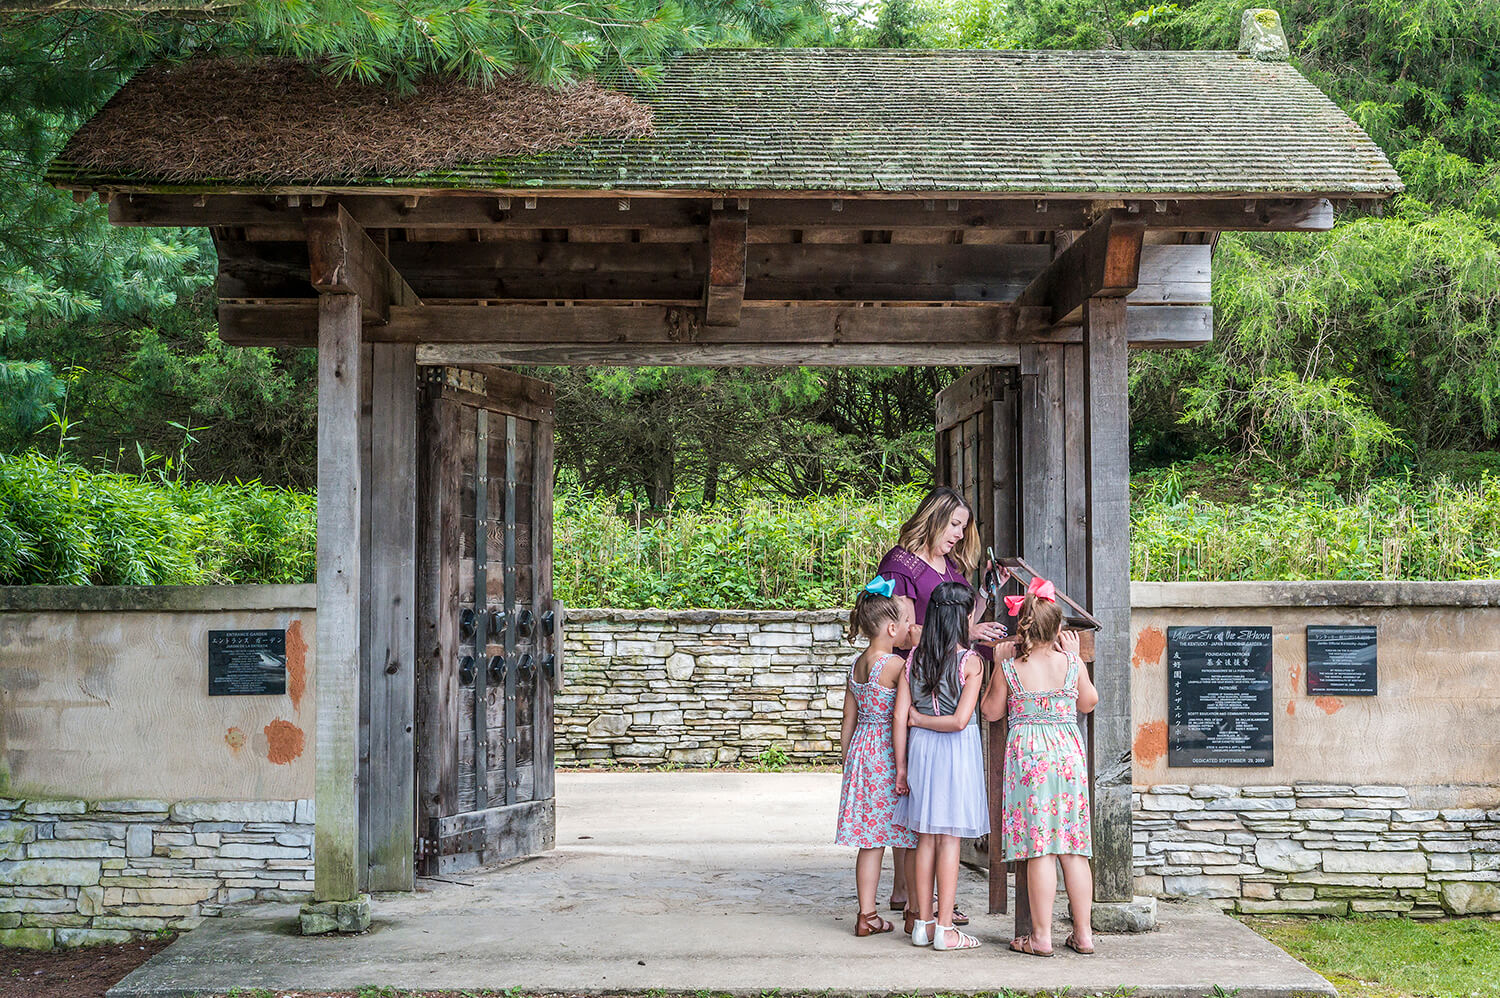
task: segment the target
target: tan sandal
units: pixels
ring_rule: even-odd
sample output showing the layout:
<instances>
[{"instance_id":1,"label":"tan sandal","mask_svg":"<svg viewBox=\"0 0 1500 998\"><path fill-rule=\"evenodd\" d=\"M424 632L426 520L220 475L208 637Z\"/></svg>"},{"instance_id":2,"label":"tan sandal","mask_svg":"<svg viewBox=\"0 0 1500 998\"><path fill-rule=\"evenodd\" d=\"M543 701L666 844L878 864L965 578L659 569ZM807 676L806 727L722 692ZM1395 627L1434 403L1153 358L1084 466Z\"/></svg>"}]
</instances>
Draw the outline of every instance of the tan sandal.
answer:
<instances>
[{"instance_id":1,"label":"tan sandal","mask_svg":"<svg viewBox=\"0 0 1500 998\"><path fill-rule=\"evenodd\" d=\"M1083 948L1078 944L1074 934L1070 933L1067 937L1064 944L1066 947L1081 955L1093 955L1095 951L1093 947Z\"/></svg>"},{"instance_id":2,"label":"tan sandal","mask_svg":"<svg viewBox=\"0 0 1500 998\"><path fill-rule=\"evenodd\" d=\"M857 919L855 929L855 936L862 937L877 934L887 933L894 930L894 924L880 917L877 912L864 913L860 912Z\"/></svg>"},{"instance_id":3,"label":"tan sandal","mask_svg":"<svg viewBox=\"0 0 1500 998\"><path fill-rule=\"evenodd\" d=\"M1031 935L1027 934L1019 937L1010 943L1009 950L1031 956L1047 958L1053 957L1054 953L1051 949L1044 951L1035 948Z\"/></svg>"}]
</instances>

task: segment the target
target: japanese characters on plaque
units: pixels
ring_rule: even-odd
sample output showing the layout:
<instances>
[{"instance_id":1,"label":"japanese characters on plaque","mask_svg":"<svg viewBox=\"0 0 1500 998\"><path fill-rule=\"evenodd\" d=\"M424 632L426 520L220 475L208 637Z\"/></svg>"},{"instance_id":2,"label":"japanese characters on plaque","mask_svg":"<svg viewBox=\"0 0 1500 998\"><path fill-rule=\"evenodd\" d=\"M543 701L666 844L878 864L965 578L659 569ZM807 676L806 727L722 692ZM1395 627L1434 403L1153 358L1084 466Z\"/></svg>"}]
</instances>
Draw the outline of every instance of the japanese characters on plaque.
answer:
<instances>
[{"instance_id":1,"label":"japanese characters on plaque","mask_svg":"<svg viewBox=\"0 0 1500 998\"><path fill-rule=\"evenodd\" d=\"M1374 696L1378 694L1377 660L1377 628L1372 625L1309 625L1306 629L1307 695Z\"/></svg>"},{"instance_id":2,"label":"japanese characters on plaque","mask_svg":"<svg viewBox=\"0 0 1500 998\"><path fill-rule=\"evenodd\" d=\"M1267 626L1169 626L1167 642L1168 706L1168 765L1173 767L1244 766L1273 766L1272 629Z\"/></svg>"},{"instance_id":3,"label":"japanese characters on plaque","mask_svg":"<svg viewBox=\"0 0 1500 998\"><path fill-rule=\"evenodd\" d=\"M208 636L209 696L244 695L281 695L286 693L286 633L284 629L210 630Z\"/></svg>"}]
</instances>

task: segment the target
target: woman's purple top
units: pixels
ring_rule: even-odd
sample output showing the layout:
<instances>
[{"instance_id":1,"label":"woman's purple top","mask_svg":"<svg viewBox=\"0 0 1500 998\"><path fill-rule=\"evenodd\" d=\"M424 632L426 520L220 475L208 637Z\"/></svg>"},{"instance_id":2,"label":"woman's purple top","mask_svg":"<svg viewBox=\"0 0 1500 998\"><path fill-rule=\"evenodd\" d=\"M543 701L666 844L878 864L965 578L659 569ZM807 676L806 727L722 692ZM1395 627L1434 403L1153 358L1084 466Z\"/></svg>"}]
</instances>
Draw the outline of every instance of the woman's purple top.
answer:
<instances>
[{"instance_id":1,"label":"woman's purple top","mask_svg":"<svg viewBox=\"0 0 1500 998\"><path fill-rule=\"evenodd\" d=\"M940 574L921 558L901 546L895 546L882 559L876 575L894 580L894 596L910 598L914 603L916 624L924 625L927 606L933 591L938 585L947 582L957 582L969 585L968 579L950 557L945 556L945 572Z\"/></svg>"}]
</instances>

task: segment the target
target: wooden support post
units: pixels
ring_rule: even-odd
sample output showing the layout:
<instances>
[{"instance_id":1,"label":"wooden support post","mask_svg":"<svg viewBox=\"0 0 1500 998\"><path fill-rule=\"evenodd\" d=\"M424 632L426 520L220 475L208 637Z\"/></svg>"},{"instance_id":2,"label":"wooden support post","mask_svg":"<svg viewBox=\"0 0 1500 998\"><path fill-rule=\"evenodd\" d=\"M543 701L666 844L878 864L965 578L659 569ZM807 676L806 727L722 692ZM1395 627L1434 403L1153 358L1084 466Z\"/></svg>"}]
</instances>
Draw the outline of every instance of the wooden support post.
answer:
<instances>
[{"instance_id":1,"label":"wooden support post","mask_svg":"<svg viewBox=\"0 0 1500 998\"><path fill-rule=\"evenodd\" d=\"M359 894L357 755L359 694L361 566L361 462L360 458L361 304L358 295L334 294L319 298L317 543L316 734L315 900L320 901L350 901Z\"/></svg>"},{"instance_id":2,"label":"wooden support post","mask_svg":"<svg viewBox=\"0 0 1500 998\"><path fill-rule=\"evenodd\" d=\"M715 210L711 216L709 226L709 273L705 296L705 324L709 326L735 326L739 325L746 284L746 252L747 216L744 210Z\"/></svg>"},{"instance_id":3,"label":"wooden support post","mask_svg":"<svg viewBox=\"0 0 1500 998\"><path fill-rule=\"evenodd\" d=\"M1096 637L1094 680L1101 698L1093 720L1093 840L1096 901L1129 902L1133 895L1131 789L1131 716L1129 652L1130 604L1129 540L1129 477L1126 308L1123 298L1095 299L1086 303L1084 319L1087 432L1089 545L1088 608L1101 625Z\"/></svg>"},{"instance_id":4,"label":"wooden support post","mask_svg":"<svg viewBox=\"0 0 1500 998\"><path fill-rule=\"evenodd\" d=\"M372 347L372 405L370 423L369 527L364 569L367 596L369 644L365 677L369 707L368 740L361 755L367 762L361 773L361 839L366 860L366 889L373 891L414 890L414 706L417 432L417 371L414 345L377 344Z\"/></svg>"}]
</instances>

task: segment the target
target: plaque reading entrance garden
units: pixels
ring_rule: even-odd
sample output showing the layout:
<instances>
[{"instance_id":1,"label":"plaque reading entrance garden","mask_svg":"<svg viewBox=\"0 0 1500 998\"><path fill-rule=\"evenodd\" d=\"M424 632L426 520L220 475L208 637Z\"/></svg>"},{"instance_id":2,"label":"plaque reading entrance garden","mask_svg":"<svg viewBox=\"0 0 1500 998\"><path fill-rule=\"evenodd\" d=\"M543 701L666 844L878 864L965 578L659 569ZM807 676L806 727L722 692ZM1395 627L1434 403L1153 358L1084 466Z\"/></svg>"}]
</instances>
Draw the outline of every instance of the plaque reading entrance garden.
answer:
<instances>
[{"instance_id":1,"label":"plaque reading entrance garden","mask_svg":"<svg viewBox=\"0 0 1500 998\"><path fill-rule=\"evenodd\" d=\"M209 630L208 638L209 696L244 695L281 695L286 693L286 631L281 629L262 629L258 630Z\"/></svg>"},{"instance_id":2,"label":"plaque reading entrance garden","mask_svg":"<svg viewBox=\"0 0 1500 998\"><path fill-rule=\"evenodd\" d=\"M1377 628L1372 625L1309 625L1306 630L1307 674L1307 695L1377 696Z\"/></svg>"},{"instance_id":3,"label":"plaque reading entrance garden","mask_svg":"<svg viewBox=\"0 0 1500 998\"><path fill-rule=\"evenodd\" d=\"M1271 627L1178 626L1168 628L1169 766L1269 766L1273 764L1272 682L1271 673Z\"/></svg>"}]
</instances>

